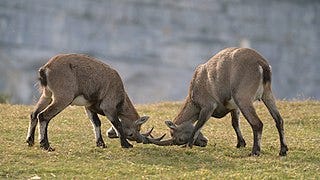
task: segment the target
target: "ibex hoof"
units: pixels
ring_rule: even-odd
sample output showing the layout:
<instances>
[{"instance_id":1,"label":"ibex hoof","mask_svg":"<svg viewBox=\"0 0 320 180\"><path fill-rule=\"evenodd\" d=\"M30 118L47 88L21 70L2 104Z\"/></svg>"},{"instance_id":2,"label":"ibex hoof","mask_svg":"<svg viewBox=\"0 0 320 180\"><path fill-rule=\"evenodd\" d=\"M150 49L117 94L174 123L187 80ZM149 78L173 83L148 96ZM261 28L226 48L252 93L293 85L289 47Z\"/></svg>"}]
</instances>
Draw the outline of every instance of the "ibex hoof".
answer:
<instances>
[{"instance_id":1,"label":"ibex hoof","mask_svg":"<svg viewBox=\"0 0 320 180\"><path fill-rule=\"evenodd\" d=\"M193 143L190 143L190 142L186 144L186 148L187 147L191 149L193 147Z\"/></svg>"},{"instance_id":2,"label":"ibex hoof","mask_svg":"<svg viewBox=\"0 0 320 180\"><path fill-rule=\"evenodd\" d=\"M286 156L287 154L287 152L285 150L284 152L280 152L279 155L282 156Z\"/></svg>"},{"instance_id":3,"label":"ibex hoof","mask_svg":"<svg viewBox=\"0 0 320 180\"><path fill-rule=\"evenodd\" d=\"M245 147L246 146L246 142L243 140L244 141L240 141L238 142L236 147L238 148Z\"/></svg>"},{"instance_id":4,"label":"ibex hoof","mask_svg":"<svg viewBox=\"0 0 320 180\"><path fill-rule=\"evenodd\" d=\"M183 145L179 146L182 148L187 148L187 144L185 144Z\"/></svg>"},{"instance_id":5,"label":"ibex hoof","mask_svg":"<svg viewBox=\"0 0 320 180\"><path fill-rule=\"evenodd\" d=\"M55 151L55 148L48 146L50 147L41 147L42 149L47 151L50 152Z\"/></svg>"},{"instance_id":6,"label":"ibex hoof","mask_svg":"<svg viewBox=\"0 0 320 180\"><path fill-rule=\"evenodd\" d=\"M106 146L104 142L98 142L97 141L96 146L102 148L106 148Z\"/></svg>"},{"instance_id":7,"label":"ibex hoof","mask_svg":"<svg viewBox=\"0 0 320 180\"><path fill-rule=\"evenodd\" d=\"M31 147L34 145L34 140L30 138L29 137L26 141L26 142L30 148Z\"/></svg>"},{"instance_id":8,"label":"ibex hoof","mask_svg":"<svg viewBox=\"0 0 320 180\"><path fill-rule=\"evenodd\" d=\"M48 144L42 144L41 143L40 148L49 152L55 151L55 148L52 147Z\"/></svg>"},{"instance_id":9,"label":"ibex hoof","mask_svg":"<svg viewBox=\"0 0 320 180\"><path fill-rule=\"evenodd\" d=\"M199 138L195 141L194 145L197 146L202 147L206 147L208 142L208 139L206 138L201 138L203 139Z\"/></svg>"},{"instance_id":10,"label":"ibex hoof","mask_svg":"<svg viewBox=\"0 0 320 180\"><path fill-rule=\"evenodd\" d=\"M253 152L248 155L251 156L255 157L260 156L260 152Z\"/></svg>"},{"instance_id":11,"label":"ibex hoof","mask_svg":"<svg viewBox=\"0 0 320 180\"><path fill-rule=\"evenodd\" d=\"M125 142L121 142L122 149L123 148L131 148L134 146L132 145L127 141L123 141Z\"/></svg>"},{"instance_id":12,"label":"ibex hoof","mask_svg":"<svg viewBox=\"0 0 320 180\"><path fill-rule=\"evenodd\" d=\"M279 153L280 156L286 156L287 154L288 148L289 147L286 146L282 147Z\"/></svg>"},{"instance_id":13,"label":"ibex hoof","mask_svg":"<svg viewBox=\"0 0 320 180\"><path fill-rule=\"evenodd\" d=\"M55 151L55 148L51 147L50 147L46 150L50 152Z\"/></svg>"},{"instance_id":14,"label":"ibex hoof","mask_svg":"<svg viewBox=\"0 0 320 180\"><path fill-rule=\"evenodd\" d=\"M124 148L133 148L133 145L129 144L127 145L121 145L123 149Z\"/></svg>"},{"instance_id":15,"label":"ibex hoof","mask_svg":"<svg viewBox=\"0 0 320 180\"><path fill-rule=\"evenodd\" d=\"M113 139L114 138L118 138L118 136L116 132L113 128L111 128L107 131L107 135L108 137Z\"/></svg>"}]
</instances>

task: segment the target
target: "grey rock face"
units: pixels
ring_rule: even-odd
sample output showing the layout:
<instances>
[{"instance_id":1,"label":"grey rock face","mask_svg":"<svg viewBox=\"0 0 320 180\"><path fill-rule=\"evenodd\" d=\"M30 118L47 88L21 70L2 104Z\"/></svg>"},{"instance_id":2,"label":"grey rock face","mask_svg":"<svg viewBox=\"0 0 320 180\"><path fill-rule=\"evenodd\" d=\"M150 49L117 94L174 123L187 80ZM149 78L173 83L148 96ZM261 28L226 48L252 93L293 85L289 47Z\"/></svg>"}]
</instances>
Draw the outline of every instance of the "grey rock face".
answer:
<instances>
[{"instance_id":1,"label":"grey rock face","mask_svg":"<svg viewBox=\"0 0 320 180\"><path fill-rule=\"evenodd\" d=\"M27 0L1 0L0 5L0 92L10 95L12 103L32 103L39 93L34 85L37 80L37 69L56 53L85 53L103 60L107 63L116 68L124 80L127 91L135 103L147 103L156 101L181 100L187 95L188 87L195 67L204 62L224 47L237 46L241 43L246 44L257 50L268 59L273 68L273 87L276 97L290 99L300 97L320 98L320 76L318 70L320 66L320 56L318 52L320 43L320 2L315 0L302 1L298 0L275 0L267 1L245 0L225 1L211 0L189 1L153 0L109 0L105 1L97 0Z\"/></svg>"}]
</instances>

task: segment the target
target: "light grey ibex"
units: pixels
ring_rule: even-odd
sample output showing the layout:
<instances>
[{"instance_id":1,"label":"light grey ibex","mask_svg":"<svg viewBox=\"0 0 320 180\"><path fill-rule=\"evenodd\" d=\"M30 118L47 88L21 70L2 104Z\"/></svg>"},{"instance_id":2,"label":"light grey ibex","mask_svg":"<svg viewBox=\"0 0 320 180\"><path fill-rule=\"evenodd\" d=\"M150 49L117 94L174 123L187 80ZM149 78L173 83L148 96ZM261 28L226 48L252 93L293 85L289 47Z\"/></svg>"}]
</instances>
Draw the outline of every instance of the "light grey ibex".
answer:
<instances>
[{"instance_id":1,"label":"light grey ibex","mask_svg":"<svg viewBox=\"0 0 320 180\"><path fill-rule=\"evenodd\" d=\"M228 48L221 51L210 59L207 63L197 66L191 82L188 95L181 110L172 123L166 120L166 124L171 130L172 139L160 141L152 143L159 145L180 145L185 144L190 147L197 145L205 146L207 142L200 131L207 120L211 117L221 118L230 112L232 119L232 125L237 135L237 147L244 147L246 144L242 136L239 126L239 109L251 126L253 131L254 142L251 155L260 155L260 146L263 124L256 113L253 102L261 99L264 103L275 121L279 134L281 147L279 155L285 156L288 150L285 139L284 133L283 120L276 106L275 100L271 88L271 68L266 60L254 50L246 48ZM196 121L195 126L192 124Z\"/></svg>"},{"instance_id":2,"label":"light grey ibex","mask_svg":"<svg viewBox=\"0 0 320 180\"><path fill-rule=\"evenodd\" d=\"M34 144L35 129L39 119L40 129L40 147L50 151L54 150L49 144L47 130L49 121L69 105L74 105L85 106L85 110L91 121L94 127L96 139L96 145L100 147L106 147L101 134L101 122L97 114L105 115L111 122L114 128L117 130L120 137L121 147L128 148L133 146L126 139L141 142L146 142L151 132L144 134L140 134L140 126L147 121L148 117L140 117L137 112L124 89L122 81L116 70L103 63L98 60L88 56L79 54L62 54L52 58L43 66L39 70L39 78L41 86L42 94L31 115L31 119L26 140L30 147Z\"/></svg>"}]
</instances>

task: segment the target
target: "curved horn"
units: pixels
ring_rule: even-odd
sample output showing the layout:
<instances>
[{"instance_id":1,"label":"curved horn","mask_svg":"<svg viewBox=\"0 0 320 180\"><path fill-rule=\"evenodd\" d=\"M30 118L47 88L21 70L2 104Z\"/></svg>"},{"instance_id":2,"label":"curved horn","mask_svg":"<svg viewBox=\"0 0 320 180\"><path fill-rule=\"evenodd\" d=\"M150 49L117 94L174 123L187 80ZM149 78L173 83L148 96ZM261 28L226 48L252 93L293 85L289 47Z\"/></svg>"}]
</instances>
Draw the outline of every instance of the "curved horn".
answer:
<instances>
[{"instance_id":1,"label":"curved horn","mask_svg":"<svg viewBox=\"0 0 320 180\"><path fill-rule=\"evenodd\" d=\"M157 140L147 138L149 142L150 143L160 146L169 146L174 145L173 139L169 139L161 141L155 141Z\"/></svg>"},{"instance_id":2,"label":"curved horn","mask_svg":"<svg viewBox=\"0 0 320 180\"><path fill-rule=\"evenodd\" d=\"M146 137L150 136L152 139L153 137L151 134L154 128L153 126L149 131L145 133L141 133L142 136Z\"/></svg>"},{"instance_id":3,"label":"curved horn","mask_svg":"<svg viewBox=\"0 0 320 180\"><path fill-rule=\"evenodd\" d=\"M162 140L165 136L167 134L163 134L161 137L155 138L154 138L152 134L151 134L154 128L153 126L148 132L140 134L143 136L147 138L149 135L153 140L158 141Z\"/></svg>"},{"instance_id":4,"label":"curved horn","mask_svg":"<svg viewBox=\"0 0 320 180\"><path fill-rule=\"evenodd\" d=\"M157 141L161 141L166 135L166 133L164 134L160 137L158 138L153 138L152 136L153 140Z\"/></svg>"},{"instance_id":5,"label":"curved horn","mask_svg":"<svg viewBox=\"0 0 320 180\"><path fill-rule=\"evenodd\" d=\"M157 138L154 138L151 134L150 137L146 136L142 136L143 140L144 145L145 144L150 144L151 143L160 142L166 135L167 134L163 134L163 135Z\"/></svg>"}]
</instances>

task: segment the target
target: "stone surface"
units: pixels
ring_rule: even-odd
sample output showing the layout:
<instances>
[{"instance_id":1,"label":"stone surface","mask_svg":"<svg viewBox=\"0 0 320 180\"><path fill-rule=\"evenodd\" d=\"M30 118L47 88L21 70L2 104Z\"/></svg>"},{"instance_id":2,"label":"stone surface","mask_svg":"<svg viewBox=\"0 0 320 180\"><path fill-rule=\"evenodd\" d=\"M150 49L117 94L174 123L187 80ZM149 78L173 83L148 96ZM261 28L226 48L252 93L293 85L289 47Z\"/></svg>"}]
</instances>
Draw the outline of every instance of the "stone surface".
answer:
<instances>
[{"instance_id":1,"label":"stone surface","mask_svg":"<svg viewBox=\"0 0 320 180\"><path fill-rule=\"evenodd\" d=\"M318 70L320 66L320 56L318 52L320 43L320 1L314 0L271 0L267 1L247 0L174 0L105 0L53 0L0 0L0 92L10 95L12 103L32 103L39 94L35 85L37 78L37 69L52 56L59 53L85 53L101 59L117 69L124 81L126 88L134 103L146 103L158 101L181 100L187 95L188 87L195 67L204 62L224 47L244 45L248 45L257 50L268 59L273 68L273 88L277 97L286 99L310 97L320 99L320 76Z\"/></svg>"}]
</instances>

